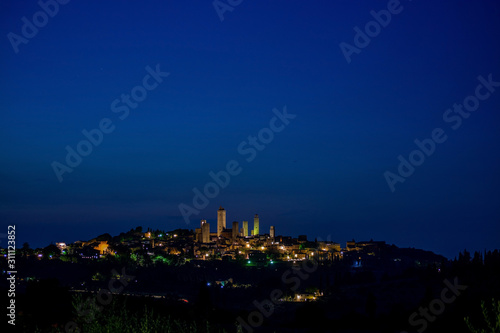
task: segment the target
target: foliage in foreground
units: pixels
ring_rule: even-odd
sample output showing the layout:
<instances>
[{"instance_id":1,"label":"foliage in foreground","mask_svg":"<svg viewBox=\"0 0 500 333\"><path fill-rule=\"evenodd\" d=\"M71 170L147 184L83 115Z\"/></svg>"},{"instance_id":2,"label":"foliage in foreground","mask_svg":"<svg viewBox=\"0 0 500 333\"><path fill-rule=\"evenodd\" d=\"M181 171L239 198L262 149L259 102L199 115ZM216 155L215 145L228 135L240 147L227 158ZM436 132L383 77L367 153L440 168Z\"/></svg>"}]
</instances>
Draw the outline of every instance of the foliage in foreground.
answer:
<instances>
[{"instance_id":1,"label":"foliage in foreground","mask_svg":"<svg viewBox=\"0 0 500 333\"><path fill-rule=\"evenodd\" d=\"M500 300L496 302L494 298L491 301L491 309L488 308L485 301L481 301L481 306L484 323L487 328L477 328L473 326L469 317L465 317L465 321L469 329L472 333L500 333Z\"/></svg>"},{"instance_id":2,"label":"foliage in foreground","mask_svg":"<svg viewBox=\"0 0 500 333\"><path fill-rule=\"evenodd\" d=\"M127 333L188 333L225 333L225 330L219 330L211 327L207 321L200 321L176 319L156 313L145 306L141 311L133 312L128 309L126 304L115 299L109 304L104 306L98 305L94 302L84 298L80 295L75 295L72 302L77 326L68 329L63 327L58 329L53 329L51 333ZM35 333L41 333L41 330L36 330Z\"/></svg>"}]
</instances>

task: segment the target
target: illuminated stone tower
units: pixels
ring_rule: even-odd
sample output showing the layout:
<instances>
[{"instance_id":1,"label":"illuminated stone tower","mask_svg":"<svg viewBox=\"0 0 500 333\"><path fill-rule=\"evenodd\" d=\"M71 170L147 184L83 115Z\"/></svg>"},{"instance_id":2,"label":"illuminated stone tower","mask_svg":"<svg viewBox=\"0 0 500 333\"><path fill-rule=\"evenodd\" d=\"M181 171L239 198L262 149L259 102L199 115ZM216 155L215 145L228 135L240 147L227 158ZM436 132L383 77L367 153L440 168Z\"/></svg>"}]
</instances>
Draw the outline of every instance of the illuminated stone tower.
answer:
<instances>
[{"instance_id":1,"label":"illuminated stone tower","mask_svg":"<svg viewBox=\"0 0 500 333\"><path fill-rule=\"evenodd\" d=\"M234 242L236 240L239 233L239 223L236 221L235 220L232 224L232 238Z\"/></svg>"},{"instance_id":2,"label":"illuminated stone tower","mask_svg":"<svg viewBox=\"0 0 500 333\"><path fill-rule=\"evenodd\" d=\"M217 217L217 236L220 237L223 230L226 229L226 213L225 209L220 206Z\"/></svg>"},{"instance_id":3,"label":"illuminated stone tower","mask_svg":"<svg viewBox=\"0 0 500 333\"><path fill-rule=\"evenodd\" d=\"M275 237L275 228L276 227L272 226L270 228L270 236L273 240Z\"/></svg>"},{"instance_id":4,"label":"illuminated stone tower","mask_svg":"<svg viewBox=\"0 0 500 333\"><path fill-rule=\"evenodd\" d=\"M244 221L242 222L243 224L243 235L244 237L249 236L248 227L248 221Z\"/></svg>"},{"instance_id":5,"label":"illuminated stone tower","mask_svg":"<svg viewBox=\"0 0 500 333\"><path fill-rule=\"evenodd\" d=\"M201 242L204 243L209 243L210 241L210 230L209 223L206 222L206 220L201 220Z\"/></svg>"},{"instance_id":6,"label":"illuminated stone tower","mask_svg":"<svg viewBox=\"0 0 500 333\"><path fill-rule=\"evenodd\" d=\"M259 218L258 214L255 214L254 219L254 230L253 235L255 236L259 235Z\"/></svg>"}]
</instances>

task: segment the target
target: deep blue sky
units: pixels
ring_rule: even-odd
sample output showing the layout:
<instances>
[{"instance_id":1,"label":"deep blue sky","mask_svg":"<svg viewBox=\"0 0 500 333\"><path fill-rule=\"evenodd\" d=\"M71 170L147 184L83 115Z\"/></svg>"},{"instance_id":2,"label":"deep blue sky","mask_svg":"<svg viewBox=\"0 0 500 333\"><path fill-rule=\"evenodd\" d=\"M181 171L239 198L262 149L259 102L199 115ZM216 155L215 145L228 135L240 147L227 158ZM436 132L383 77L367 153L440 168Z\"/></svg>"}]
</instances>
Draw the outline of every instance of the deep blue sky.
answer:
<instances>
[{"instance_id":1,"label":"deep blue sky","mask_svg":"<svg viewBox=\"0 0 500 333\"><path fill-rule=\"evenodd\" d=\"M221 205L227 209L227 222L250 220L256 212L261 216L261 231L275 224L277 233L295 236L299 234L336 241L378 239L404 247L422 248L452 257L465 248L475 250L500 248L500 87L456 130L442 120L444 111L474 93L480 75L500 81L500 6L497 1L401 1L402 11L347 64L338 43L353 43L355 26L362 28L373 19L369 12L387 8L387 1L244 1L220 20L211 1L162 1L132 2L70 1L16 53L7 36L10 31L21 36L22 16L31 21L40 8L36 1L5 1L0 4L0 97L1 183L0 232L6 234L8 224L16 224L18 246L27 240L34 248L55 241L71 242L104 233L117 234L139 225L165 229L198 227L200 218L207 219L215 232L216 210ZM392 193L383 175L386 170L397 173L398 155L408 156L416 147L413 140L427 138L436 127L442 127L449 138ZM219 172L233 158L244 168L187 226L178 209L180 203L192 205L193 187L202 188L210 180L209 171ZM84 137L80 131L94 129L104 117L112 120L116 128L60 183L51 166L52 161L64 162L67 144L74 148ZM240 143L269 125L273 108L284 109L298 116L250 163L236 150ZM171 74L122 120L109 108L113 101L143 82L147 66L157 66Z\"/></svg>"}]
</instances>

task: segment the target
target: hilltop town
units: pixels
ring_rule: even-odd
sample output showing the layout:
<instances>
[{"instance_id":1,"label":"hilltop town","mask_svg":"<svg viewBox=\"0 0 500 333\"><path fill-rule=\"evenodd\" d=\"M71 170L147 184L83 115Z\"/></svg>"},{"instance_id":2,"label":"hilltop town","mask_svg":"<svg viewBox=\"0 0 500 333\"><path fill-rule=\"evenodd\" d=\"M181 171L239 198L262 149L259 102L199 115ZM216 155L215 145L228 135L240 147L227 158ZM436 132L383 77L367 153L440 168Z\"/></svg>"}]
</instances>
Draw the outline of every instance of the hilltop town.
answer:
<instances>
[{"instance_id":1,"label":"hilltop town","mask_svg":"<svg viewBox=\"0 0 500 333\"><path fill-rule=\"evenodd\" d=\"M237 222L232 222L232 228L226 228L226 210L221 206L217 212L217 228L215 232L210 231L210 224L205 220L201 220L200 227L194 230L178 229L170 231L135 228L115 236L104 234L86 241L77 241L73 243L58 242L49 247L53 250L41 249L32 253L39 258L59 258L63 260L96 260L111 256L129 256L140 266L153 265L160 262L167 263L180 263L195 260L219 260L240 262L246 266L293 265L304 260L314 260L319 263L345 262L355 269L365 267L403 268L425 266L431 264L439 266L447 259L428 251L413 249L401 249L384 241L346 241L345 245L329 240L324 240L320 238L308 239L307 235L300 235L296 238L277 234L274 226L269 226L269 233L261 233L259 214L254 215L253 226L250 230L248 221Z\"/></svg>"},{"instance_id":2,"label":"hilltop town","mask_svg":"<svg viewBox=\"0 0 500 333\"><path fill-rule=\"evenodd\" d=\"M389 321L393 327L408 327L405 322L421 304L428 304L443 287L452 284L460 288L458 304L476 303L492 290L498 290L497 279L500 256L498 251L471 254L466 251L453 261L429 251L411 248L401 248L383 241L347 241L343 243L300 235L296 237L279 235L274 226L268 225L269 233L262 233L262 222L256 213L251 231L247 221L233 222L230 228L226 228L225 211L222 207L217 212L217 228L213 232L206 220L200 220L200 228L165 230L137 227L114 236L105 233L88 240L53 243L43 248L31 249L27 243L13 253L1 248L0 264L5 264L15 256L17 272L1 272L18 295L19 323L28 331L35 329L35 323L43 322L48 331L56 322L66 328L57 331L74 332L92 330L95 325L117 325L112 319L124 311L131 314L145 312L125 321L123 325L135 325L154 308L158 325L172 328L181 325L214 325L231 333L237 326L249 333L258 327L281 330L288 326L291 319L304 332L326 320L340 329L365 328L375 325L383 328ZM451 311L454 317L439 327L448 326L468 313L466 308ZM161 313L174 314L175 321ZM9 290L4 281L0 287ZM202 332L220 332L208 329ZM263 320L271 315L273 320Z\"/></svg>"}]
</instances>

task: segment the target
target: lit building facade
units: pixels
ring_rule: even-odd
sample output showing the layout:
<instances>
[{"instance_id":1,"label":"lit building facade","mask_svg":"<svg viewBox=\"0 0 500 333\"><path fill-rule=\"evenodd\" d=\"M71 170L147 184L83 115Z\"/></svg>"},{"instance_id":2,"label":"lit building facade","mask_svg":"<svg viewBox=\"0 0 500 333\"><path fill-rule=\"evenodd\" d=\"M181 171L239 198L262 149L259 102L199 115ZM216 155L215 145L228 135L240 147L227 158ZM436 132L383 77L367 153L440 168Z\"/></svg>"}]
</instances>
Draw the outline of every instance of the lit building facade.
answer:
<instances>
[{"instance_id":1,"label":"lit building facade","mask_svg":"<svg viewBox=\"0 0 500 333\"><path fill-rule=\"evenodd\" d=\"M223 230L226 229L226 210L220 206L220 207L217 214L217 236L220 237Z\"/></svg>"},{"instance_id":2,"label":"lit building facade","mask_svg":"<svg viewBox=\"0 0 500 333\"><path fill-rule=\"evenodd\" d=\"M243 226L243 235L241 236L247 237L245 236L249 236L248 229L248 221L244 221L242 222Z\"/></svg>"},{"instance_id":3,"label":"lit building facade","mask_svg":"<svg viewBox=\"0 0 500 333\"><path fill-rule=\"evenodd\" d=\"M210 241L210 227L206 220L201 220L201 242L204 243L209 243Z\"/></svg>"},{"instance_id":4,"label":"lit building facade","mask_svg":"<svg viewBox=\"0 0 500 333\"><path fill-rule=\"evenodd\" d=\"M259 218L258 214L255 214L254 219L254 226L253 235L255 236L259 235Z\"/></svg>"},{"instance_id":5,"label":"lit building facade","mask_svg":"<svg viewBox=\"0 0 500 333\"><path fill-rule=\"evenodd\" d=\"M232 237L233 241L236 240L239 233L239 223L236 221L235 220L232 224Z\"/></svg>"}]
</instances>

